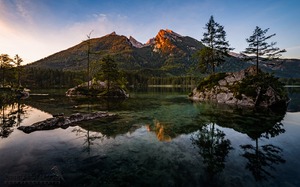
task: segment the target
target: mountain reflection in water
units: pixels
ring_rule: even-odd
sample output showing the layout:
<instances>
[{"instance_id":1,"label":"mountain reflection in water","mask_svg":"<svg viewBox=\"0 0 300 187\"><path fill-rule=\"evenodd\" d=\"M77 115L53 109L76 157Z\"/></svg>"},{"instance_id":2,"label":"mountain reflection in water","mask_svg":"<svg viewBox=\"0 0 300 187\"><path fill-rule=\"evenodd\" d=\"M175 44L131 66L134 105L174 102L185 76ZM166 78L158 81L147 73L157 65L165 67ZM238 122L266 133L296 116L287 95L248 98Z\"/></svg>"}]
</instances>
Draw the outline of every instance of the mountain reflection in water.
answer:
<instances>
[{"instance_id":1,"label":"mountain reflection in water","mask_svg":"<svg viewBox=\"0 0 300 187\"><path fill-rule=\"evenodd\" d=\"M210 103L191 103L183 94L135 93L128 100L115 101L96 99L73 99L60 96L33 96L26 100L1 106L1 132L9 132L1 134L0 145L0 156L5 161L0 163L0 178L9 173L52 173L52 167L61 173L64 184L71 186L101 186L105 185L144 186L249 186L257 185L296 186L300 182L296 176L300 174L297 168L300 164L297 157L300 153L297 136L300 132L300 128L285 120L286 116L290 117L292 113L278 112L268 110L240 108ZM20 125L30 125L35 122L49 118L53 114L64 113L66 116L78 112L91 112L103 110L119 114L116 119L101 119L78 123L67 129L59 129L37 132L27 135L15 128ZM22 157L10 153L21 151ZM293 119L299 120L300 116L293 115Z\"/></svg>"}]
</instances>

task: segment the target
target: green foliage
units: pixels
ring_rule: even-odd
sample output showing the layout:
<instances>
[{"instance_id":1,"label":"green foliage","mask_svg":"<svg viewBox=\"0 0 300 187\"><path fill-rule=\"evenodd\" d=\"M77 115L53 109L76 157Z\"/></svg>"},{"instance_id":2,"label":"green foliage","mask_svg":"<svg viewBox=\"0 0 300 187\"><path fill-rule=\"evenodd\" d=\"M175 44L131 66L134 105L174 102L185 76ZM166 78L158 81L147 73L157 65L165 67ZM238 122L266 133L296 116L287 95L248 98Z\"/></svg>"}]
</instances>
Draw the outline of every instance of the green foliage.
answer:
<instances>
[{"instance_id":1,"label":"green foliage","mask_svg":"<svg viewBox=\"0 0 300 187\"><path fill-rule=\"evenodd\" d=\"M82 84L77 87L76 86L76 91L80 93L80 95L91 96L120 96L120 92L119 88L126 90L127 81L124 75L124 72L120 72L118 69L117 64L113 58L111 56L107 55L100 60L102 61L98 61L93 63L92 72L94 75L94 77L91 82ZM105 84L102 83L105 82Z\"/></svg>"},{"instance_id":2,"label":"green foliage","mask_svg":"<svg viewBox=\"0 0 300 187\"><path fill-rule=\"evenodd\" d=\"M249 97L251 97L255 99L257 96L257 89L260 88L261 93L265 93L269 87L271 87L280 95L284 97L286 96L286 92L283 86L283 83L278 80L279 79L275 77L271 74L260 72L262 73L260 73L256 75L248 76L242 80L242 82L238 84L232 86L231 89L234 93L236 97L241 99L241 95L243 94Z\"/></svg>"},{"instance_id":3,"label":"green foliage","mask_svg":"<svg viewBox=\"0 0 300 187\"><path fill-rule=\"evenodd\" d=\"M215 124L211 124L213 125L207 125L202 127L194 137L192 137L192 143L199 148L199 153L202 157L203 159L203 163L208 174L208 175L212 176L218 173L222 172L225 167L225 160L229 153L233 148L232 148L230 140L225 138L225 133L219 129L215 128Z\"/></svg>"},{"instance_id":4,"label":"green foliage","mask_svg":"<svg viewBox=\"0 0 300 187\"><path fill-rule=\"evenodd\" d=\"M201 41L205 44L207 48L206 49L202 49L200 53L200 58L199 60L200 66L206 66L205 70L207 71L209 66L211 67L213 74L215 71L215 67L218 66L224 62L225 60L224 61L225 56L227 56L229 51L233 49L229 47L229 43L226 39L226 33L223 26L216 22L214 20L213 16L211 16L209 21L205 26L206 31L203 35L203 39Z\"/></svg>"},{"instance_id":5,"label":"green foliage","mask_svg":"<svg viewBox=\"0 0 300 187\"><path fill-rule=\"evenodd\" d=\"M217 74L213 74L205 78L201 81L200 82L197 87L197 90L202 91L204 91L206 89L210 89L219 84L218 81L220 81L220 80L225 78L226 77L226 73L215 73Z\"/></svg>"},{"instance_id":6,"label":"green foliage","mask_svg":"<svg viewBox=\"0 0 300 187\"><path fill-rule=\"evenodd\" d=\"M22 77L23 77L22 84L24 87L33 88L68 88L73 87L80 84L84 82L86 76L84 72L76 72L57 70L50 69L34 68L27 68L29 67L25 68Z\"/></svg>"},{"instance_id":7,"label":"green foliage","mask_svg":"<svg viewBox=\"0 0 300 187\"><path fill-rule=\"evenodd\" d=\"M15 102L16 98L16 95L14 91L11 90L13 89L7 88L0 88L0 106L3 106L9 103L11 103Z\"/></svg>"},{"instance_id":8,"label":"green foliage","mask_svg":"<svg viewBox=\"0 0 300 187\"><path fill-rule=\"evenodd\" d=\"M194 60L190 58L193 53L203 47L202 43L190 37L184 37L180 38L180 41L176 41L170 40L176 52L173 52L171 49L165 52L167 53L153 52L154 46L152 45L145 46L141 48L136 48L132 46L127 37L114 34L110 34L99 38L90 39L68 49L57 53L40 60L27 66L34 67L64 70L81 71L87 67L87 42L89 42L90 48L90 62L98 62L107 55L110 55L116 62L120 70L129 71L138 71L144 69L155 69L159 71L164 68L163 74L184 75Z\"/></svg>"},{"instance_id":9,"label":"green foliage","mask_svg":"<svg viewBox=\"0 0 300 187\"><path fill-rule=\"evenodd\" d=\"M109 55L114 58L120 70L131 72L143 71L143 69L150 69L157 72L154 76L164 76L168 75L177 76L184 76L188 73L192 73L195 75L199 72L198 68L199 56L193 54L205 47L201 42L188 36L170 40L172 44L178 52L175 53L171 50L165 53L155 52L152 44L139 48L133 47L127 37L115 34L111 34L98 38L90 39L90 62L99 62L104 56ZM87 67L87 41L84 42L54 54L25 66L24 68L31 67L46 69L56 69L64 71L84 71ZM300 77L299 59L284 59L280 69L273 70L268 67L263 70L275 71L276 75L279 75L283 77ZM245 63L240 59L232 57L228 57L223 53L221 54L226 56L224 58L225 62L216 67L215 72L235 72L246 68L252 64ZM192 56L198 56L193 59ZM86 77L83 81L87 81ZM210 65L210 71L212 68Z\"/></svg>"},{"instance_id":10,"label":"green foliage","mask_svg":"<svg viewBox=\"0 0 300 187\"><path fill-rule=\"evenodd\" d=\"M234 97L240 100L243 99L242 95L252 98L255 102L266 101L270 99L265 93L270 89L276 93L279 97L283 99L287 98L287 94L282 82L279 81L279 78L274 77L273 75L268 73L260 72L260 73L253 75L246 75L240 82L236 82L232 85L227 85L227 88L233 93ZM206 89L211 90L214 86L219 85L219 81L227 76L225 73L217 73L219 74L214 74L207 77L201 81L197 87L197 90L201 92L205 91Z\"/></svg>"},{"instance_id":11,"label":"green foliage","mask_svg":"<svg viewBox=\"0 0 300 187\"><path fill-rule=\"evenodd\" d=\"M20 55L15 55L14 60L14 65L15 63L17 73L16 74L17 80L17 84L18 86L16 87L20 88L21 86L21 74L23 69L21 65L21 64L23 61L23 59L18 56Z\"/></svg>"},{"instance_id":12,"label":"green foliage","mask_svg":"<svg viewBox=\"0 0 300 187\"><path fill-rule=\"evenodd\" d=\"M199 64L199 68L202 73L208 72L210 68L211 69L212 69L212 65L214 65L210 63L213 62L213 50L211 48L207 47L203 48L195 54L198 56Z\"/></svg>"},{"instance_id":13,"label":"green foliage","mask_svg":"<svg viewBox=\"0 0 300 187\"><path fill-rule=\"evenodd\" d=\"M284 83L286 85L300 85L300 79L298 78L280 78L280 80L279 78L280 82Z\"/></svg>"},{"instance_id":14,"label":"green foliage","mask_svg":"<svg viewBox=\"0 0 300 187\"><path fill-rule=\"evenodd\" d=\"M88 89L88 87L80 86L81 87L77 87L77 91L81 93L82 95L89 96L98 96L105 95L108 91L105 89L99 89L92 86Z\"/></svg>"},{"instance_id":15,"label":"green foliage","mask_svg":"<svg viewBox=\"0 0 300 187\"><path fill-rule=\"evenodd\" d=\"M101 61L100 60L98 66L99 64L100 69L96 76L96 78L97 78L102 81L106 81L106 80L110 82L110 81L114 82L118 80L120 76L120 74L116 63L112 57L108 56L105 57L103 57Z\"/></svg>"},{"instance_id":16,"label":"green foliage","mask_svg":"<svg viewBox=\"0 0 300 187\"><path fill-rule=\"evenodd\" d=\"M11 61L12 62L13 60L8 56L10 55L5 54L1 54L0 57L0 67L2 74L2 87L5 87L6 80L7 81L5 76L5 72L12 67Z\"/></svg>"},{"instance_id":17,"label":"green foliage","mask_svg":"<svg viewBox=\"0 0 300 187\"><path fill-rule=\"evenodd\" d=\"M96 79L107 82L107 91L111 90L110 89L110 85L111 83L116 84L123 88L126 87L127 82L125 78L122 75L119 70L117 64L113 58L108 55L104 57L103 57L101 61L100 61L98 65L99 65L100 69L96 75Z\"/></svg>"},{"instance_id":18,"label":"green foliage","mask_svg":"<svg viewBox=\"0 0 300 187\"><path fill-rule=\"evenodd\" d=\"M268 36L265 36L269 29L270 28L263 30L259 27L257 25L253 33L250 37L246 39L249 45L243 53L249 56L245 59L248 60L253 60L253 56L255 58L257 71L258 71L258 66L260 58L264 59L271 60L277 59L282 55L280 54L286 52L285 48L282 50L276 47L275 48L276 42L271 42L270 44L266 41L271 38L277 34L272 34Z\"/></svg>"}]
</instances>

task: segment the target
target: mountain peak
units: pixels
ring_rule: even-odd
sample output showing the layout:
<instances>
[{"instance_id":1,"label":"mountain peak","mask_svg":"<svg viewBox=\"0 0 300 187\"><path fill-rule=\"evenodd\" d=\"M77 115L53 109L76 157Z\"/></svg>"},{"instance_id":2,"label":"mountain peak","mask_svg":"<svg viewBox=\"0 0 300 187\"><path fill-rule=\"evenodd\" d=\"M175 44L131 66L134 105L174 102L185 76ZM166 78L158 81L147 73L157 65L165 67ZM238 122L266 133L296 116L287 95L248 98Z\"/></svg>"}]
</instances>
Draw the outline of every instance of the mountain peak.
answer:
<instances>
[{"instance_id":1,"label":"mountain peak","mask_svg":"<svg viewBox=\"0 0 300 187\"><path fill-rule=\"evenodd\" d=\"M183 37L181 35L177 33L172 30L168 29L166 29L166 33L167 32L171 34L173 34L179 37Z\"/></svg>"},{"instance_id":2,"label":"mountain peak","mask_svg":"<svg viewBox=\"0 0 300 187\"><path fill-rule=\"evenodd\" d=\"M177 33L172 30L168 29L163 30L162 28L159 32L159 34L164 34L175 37L183 37L183 36Z\"/></svg>"},{"instance_id":3,"label":"mountain peak","mask_svg":"<svg viewBox=\"0 0 300 187\"><path fill-rule=\"evenodd\" d=\"M92 55L91 60L99 61L104 55L110 55L116 58L117 65L121 70L136 71L142 75L157 76L173 74L171 75L180 75L185 74L192 69L196 67L197 62L191 57L204 46L201 42L188 36L182 36L169 29L163 29L158 32L156 36L150 39L146 44L142 44L131 36L117 35L115 31L99 38L93 38L90 43L90 51L98 55ZM46 68L73 71L83 71L87 66L87 46L86 42L81 42L81 43L46 57L27 66L28 67ZM299 77L300 73L299 72L300 60L283 60L284 62L280 67L280 69L271 69L267 66L261 65L265 70L275 72L278 76L287 77ZM250 65L236 58L232 57L227 59L225 63L216 70L219 71L236 71L240 68L245 68ZM231 53L232 56L239 57L239 54Z\"/></svg>"},{"instance_id":4,"label":"mountain peak","mask_svg":"<svg viewBox=\"0 0 300 187\"><path fill-rule=\"evenodd\" d=\"M155 43L155 38L152 38L148 40L145 44L147 46L156 44Z\"/></svg>"},{"instance_id":5,"label":"mountain peak","mask_svg":"<svg viewBox=\"0 0 300 187\"><path fill-rule=\"evenodd\" d=\"M141 48L145 46L140 42L139 42L134 38L131 36L130 35L129 40L132 45L133 46L137 48Z\"/></svg>"},{"instance_id":6,"label":"mountain peak","mask_svg":"<svg viewBox=\"0 0 300 187\"><path fill-rule=\"evenodd\" d=\"M163 30L162 28L158 33L155 38L155 43L154 50L156 51L160 51L164 52L169 51L175 52L174 49L175 51L177 47L174 44L174 42L181 42L182 40L182 36L169 29Z\"/></svg>"},{"instance_id":7,"label":"mountain peak","mask_svg":"<svg viewBox=\"0 0 300 187\"><path fill-rule=\"evenodd\" d=\"M161 73L155 71L161 68L167 72L178 74L185 71L192 62L190 58L195 52L197 50L202 48L201 42L187 37L182 37L171 30L168 29L164 30L160 30L155 37L150 39L145 45L138 41L132 36L126 36L113 32L99 38L94 38L90 43L90 51L91 51L100 55L92 55L90 60L98 60L107 54L114 56L117 59L119 68L126 70L146 70L151 69L151 74L155 75ZM71 70L81 70L86 67L87 63L85 56L87 53L86 43L83 42L70 48L51 55L32 64L31 67L40 67L56 69ZM153 71L152 69L157 69Z\"/></svg>"},{"instance_id":8,"label":"mountain peak","mask_svg":"<svg viewBox=\"0 0 300 187\"><path fill-rule=\"evenodd\" d=\"M111 33L104 36L116 36L117 35L115 31L114 31Z\"/></svg>"}]
</instances>

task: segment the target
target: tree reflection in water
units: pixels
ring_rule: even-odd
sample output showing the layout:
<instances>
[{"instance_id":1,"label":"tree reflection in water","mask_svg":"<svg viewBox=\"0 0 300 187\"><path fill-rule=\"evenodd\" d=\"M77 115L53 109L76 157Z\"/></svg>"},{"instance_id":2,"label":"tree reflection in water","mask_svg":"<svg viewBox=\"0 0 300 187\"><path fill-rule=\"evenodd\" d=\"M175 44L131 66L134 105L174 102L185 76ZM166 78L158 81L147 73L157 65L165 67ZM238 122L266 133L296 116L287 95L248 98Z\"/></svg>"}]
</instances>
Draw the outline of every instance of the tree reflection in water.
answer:
<instances>
[{"instance_id":1,"label":"tree reflection in water","mask_svg":"<svg viewBox=\"0 0 300 187\"><path fill-rule=\"evenodd\" d=\"M249 144L245 145L241 145L241 147L245 152L245 153L241 155L247 159L248 159L248 164L247 162L246 168L251 171L256 181L267 180L267 177L273 177L271 173L269 172L267 168L269 168L273 170L275 170L274 164L286 163L285 162L285 160L281 157L282 149L278 147L271 144L260 146L258 146L258 140L256 140L256 146L254 147L255 146Z\"/></svg>"},{"instance_id":2,"label":"tree reflection in water","mask_svg":"<svg viewBox=\"0 0 300 187\"><path fill-rule=\"evenodd\" d=\"M0 120L1 118L0 131L0 137L5 138L6 138L13 132L14 128L14 127L18 127L24 118L25 113L25 105L20 103L20 100L15 101L17 102L11 101L13 102L1 102L1 115Z\"/></svg>"},{"instance_id":3,"label":"tree reflection in water","mask_svg":"<svg viewBox=\"0 0 300 187\"><path fill-rule=\"evenodd\" d=\"M221 172L225 166L224 164L226 156L230 150L230 141L225 139L225 133L219 130L214 127L215 124L222 127L231 128L238 132L245 134L256 142L240 146L243 152L241 156L247 159L246 169L252 172L252 173L256 181L267 180L269 176L273 178L271 170L275 170L275 165L286 163L282 156L283 149L270 143L259 146L259 139L269 139L277 136L285 132L283 125L281 122L285 116L286 110L274 111L263 109L240 108L210 103L201 103L194 106L199 107L200 112L196 119L198 124L202 127L193 139L194 144L200 149L199 153L203 158L203 162L207 165L206 170L211 174Z\"/></svg>"},{"instance_id":4,"label":"tree reflection in water","mask_svg":"<svg viewBox=\"0 0 300 187\"><path fill-rule=\"evenodd\" d=\"M84 137L83 148L83 152L87 152L89 155L91 151L91 146L93 146L95 141L96 140L100 140L101 142L107 137L98 132L92 132L88 129L90 128L84 129L83 129L80 127L76 127L71 131L76 133L76 136L80 137Z\"/></svg>"},{"instance_id":5,"label":"tree reflection in water","mask_svg":"<svg viewBox=\"0 0 300 187\"><path fill-rule=\"evenodd\" d=\"M2 112L1 118L0 135L0 137L5 138L6 138L13 132L13 128L12 127L15 122L16 121L9 119L11 118L7 118L7 116L5 114L6 107L2 106L1 109L1 114Z\"/></svg>"},{"instance_id":6,"label":"tree reflection in water","mask_svg":"<svg viewBox=\"0 0 300 187\"><path fill-rule=\"evenodd\" d=\"M270 137L274 137L279 135L280 134L286 132L283 128L283 124L279 122L277 122L274 126L265 132L260 134L259 136L255 137L255 146L251 145L252 144L240 145L244 152L245 153L241 155L246 158L248 161L245 168L252 172L253 175L256 181L268 180L268 176L269 177L275 178L274 177L269 171L270 170L275 170L277 169L273 166L276 164L285 163L285 161L282 157L282 153L283 151L281 148L274 145L270 144L259 146L259 140L260 138L264 138L269 139Z\"/></svg>"},{"instance_id":7,"label":"tree reflection in water","mask_svg":"<svg viewBox=\"0 0 300 187\"><path fill-rule=\"evenodd\" d=\"M105 137L99 132L91 132L91 128L89 123L86 124L88 125L82 125L86 127L84 129L80 127L76 127L71 131L76 133L76 136L83 137L84 137L83 148L83 152L87 152L88 154L89 155L91 151L91 146L94 145L94 141L98 139L99 139L102 141ZM89 113L93 111L93 107L92 100L88 99L87 105L87 109L86 109ZM79 123L78 125L82 124L83 123ZM106 107L109 107L109 104L107 104L108 106ZM105 103L109 103L108 101ZM83 124L85 124L84 122Z\"/></svg>"},{"instance_id":8,"label":"tree reflection in water","mask_svg":"<svg viewBox=\"0 0 300 187\"><path fill-rule=\"evenodd\" d=\"M230 150L234 148L231 147L231 143L229 139L225 139L225 133L219 129L215 127L215 123L211 123L211 124L204 126L197 132L195 136L192 137L192 140L193 144L199 148L199 153L203 159L203 163L206 165L205 169L208 175L209 180L210 179L215 175L221 172L222 172L225 167L225 160Z\"/></svg>"}]
</instances>

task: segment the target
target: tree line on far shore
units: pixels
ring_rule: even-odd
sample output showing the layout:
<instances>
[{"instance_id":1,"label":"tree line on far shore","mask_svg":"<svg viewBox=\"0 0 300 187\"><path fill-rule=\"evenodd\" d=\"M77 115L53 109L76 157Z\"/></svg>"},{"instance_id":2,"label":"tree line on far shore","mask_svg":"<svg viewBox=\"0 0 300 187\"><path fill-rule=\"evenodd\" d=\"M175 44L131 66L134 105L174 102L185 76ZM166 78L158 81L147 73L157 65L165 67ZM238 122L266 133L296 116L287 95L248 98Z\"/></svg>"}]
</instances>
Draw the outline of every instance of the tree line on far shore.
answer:
<instances>
[{"instance_id":1,"label":"tree line on far shore","mask_svg":"<svg viewBox=\"0 0 300 187\"><path fill-rule=\"evenodd\" d=\"M16 67L11 67L7 68L4 68L5 74L4 72L5 77L4 82L4 87L23 88L70 88L78 85L86 81L86 71L67 71L59 70L47 69L32 67L21 68L20 72L20 76L16 75L18 74ZM200 78L197 76L187 76L157 77L152 77L146 76L138 72L130 72L120 71L122 77L126 79L127 86L137 89L146 87L149 85L179 85L185 87L191 85L195 85ZM1 86L2 88L3 83L2 76L1 72ZM101 72L97 76L101 79Z\"/></svg>"}]
</instances>

